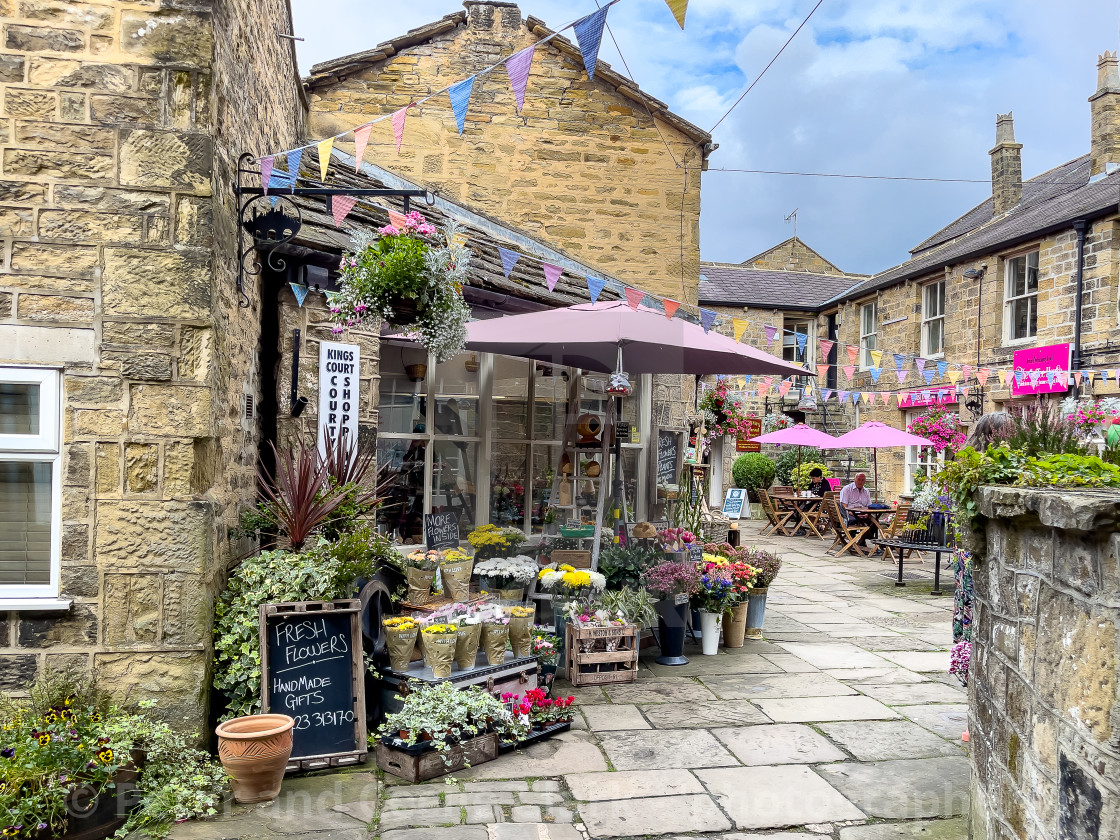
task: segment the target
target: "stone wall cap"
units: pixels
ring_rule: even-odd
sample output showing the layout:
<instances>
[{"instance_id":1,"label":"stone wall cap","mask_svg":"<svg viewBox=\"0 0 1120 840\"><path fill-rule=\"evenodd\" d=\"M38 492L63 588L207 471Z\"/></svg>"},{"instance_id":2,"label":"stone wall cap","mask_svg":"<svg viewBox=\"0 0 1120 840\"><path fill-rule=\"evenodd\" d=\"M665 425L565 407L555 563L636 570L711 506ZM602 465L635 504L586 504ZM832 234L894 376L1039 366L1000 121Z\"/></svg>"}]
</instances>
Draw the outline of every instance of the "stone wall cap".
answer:
<instances>
[{"instance_id":1,"label":"stone wall cap","mask_svg":"<svg viewBox=\"0 0 1120 840\"><path fill-rule=\"evenodd\" d=\"M1035 515L1043 525L1060 529L1090 532L1105 528L1115 529L1120 518L1120 491L1104 488L1040 488L991 485L979 488L977 500L980 512L986 517L998 519L1012 519L1030 514Z\"/></svg>"}]
</instances>

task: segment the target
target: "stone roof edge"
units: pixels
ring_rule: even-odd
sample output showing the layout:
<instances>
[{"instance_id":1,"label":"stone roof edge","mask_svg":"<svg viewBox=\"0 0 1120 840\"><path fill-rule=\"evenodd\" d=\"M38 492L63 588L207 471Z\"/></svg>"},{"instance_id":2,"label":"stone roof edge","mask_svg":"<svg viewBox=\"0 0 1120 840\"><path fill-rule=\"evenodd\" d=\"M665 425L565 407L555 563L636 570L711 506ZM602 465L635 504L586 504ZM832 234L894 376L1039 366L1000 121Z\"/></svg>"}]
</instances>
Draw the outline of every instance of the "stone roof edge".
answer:
<instances>
[{"instance_id":1,"label":"stone roof edge","mask_svg":"<svg viewBox=\"0 0 1120 840\"><path fill-rule=\"evenodd\" d=\"M742 264L745 265L767 255L792 242L797 243L827 264L835 269L839 274L847 274L844 271L810 246L798 236L795 235L743 261Z\"/></svg>"},{"instance_id":2,"label":"stone roof edge","mask_svg":"<svg viewBox=\"0 0 1120 840\"><path fill-rule=\"evenodd\" d=\"M741 271L776 273L782 273L796 275L805 275L826 278L853 278L866 279L875 275L845 272L833 273L814 272L805 270L785 269L772 269L758 268L739 263L730 263L715 261L700 260L700 267L710 266Z\"/></svg>"}]
</instances>

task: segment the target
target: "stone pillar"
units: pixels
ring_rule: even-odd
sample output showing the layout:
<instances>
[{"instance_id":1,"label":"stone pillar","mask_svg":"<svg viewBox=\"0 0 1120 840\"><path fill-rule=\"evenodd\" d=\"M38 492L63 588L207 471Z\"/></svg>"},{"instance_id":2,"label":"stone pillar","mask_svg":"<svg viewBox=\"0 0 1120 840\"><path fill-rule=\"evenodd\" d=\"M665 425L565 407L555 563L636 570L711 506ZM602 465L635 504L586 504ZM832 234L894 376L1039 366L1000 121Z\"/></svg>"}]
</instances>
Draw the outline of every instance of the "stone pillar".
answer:
<instances>
[{"instance_id":1,"label":"stone pillar","mask_svg":"<svg viewBox=\"0 0 1120 840\"><path fill-rule=\"evenodd\" d=\"M1107 51L1098 58L1098 89L1089 99L1091 106L1091 176L1107 173L1106 164L1120 164L1120 71L1116 52Z\"/></svg>"},{"instance_id":2,"label":"stone pillar","mask_svg":"<svg viewBox=\"0 0 1120 840\"><path fill-rule=\"evenodd\" d=\"M1022 183L1021 144L1015 142L1013 122L1013 112L997 115L996 132L996 145L990 152L991 160L994 215L1001 215L1016 206L1020 202L1022 191Z\"/></svg>"},{"instance_id":3,"label":"stone pillar","mask_svg":"<svg viewBox=\"0 0 1120 840\"><path fill-rule=\"evenodd\" d=\"M969 722L972 769L970 837L979 840L1046 838L1093 840L1120 837L1120 638L1120 495L1113 490L1060 491L1009 487L982 487L978 505L985 520L983 556L977 558L973 576L975 591Z\"/></svg>"}]
</instances>

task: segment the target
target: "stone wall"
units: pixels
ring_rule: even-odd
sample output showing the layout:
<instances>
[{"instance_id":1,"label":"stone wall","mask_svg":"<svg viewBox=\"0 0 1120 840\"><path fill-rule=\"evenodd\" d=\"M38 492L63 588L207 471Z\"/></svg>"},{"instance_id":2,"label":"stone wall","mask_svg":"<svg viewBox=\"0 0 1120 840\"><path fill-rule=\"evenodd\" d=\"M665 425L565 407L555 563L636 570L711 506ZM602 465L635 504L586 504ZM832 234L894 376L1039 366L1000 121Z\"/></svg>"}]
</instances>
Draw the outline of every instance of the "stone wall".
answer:
<instances>
[{"instance_id":1,"label":"stone wall","mask_svg":"<svg viewBox=\"0 0 1120 840\"><path fill-rule=\"evenodd\" d=\"M365 158L526 232L580 260L653 292L696 304L699 269L700 170L705 154L697 142L661 118L655 122L632 90L629 98L605 80L605 69L590 82L578 56L554 42L536 48L524 106L519 116L506 72L499 70L476 79L461 138L446 94L408 110L403 147L398 155L389 120L374 125ZM514 4L471 2L464 22L421 43L403 48L371 66L340 67L310 79L311 133L318 138L337 133L396 110L540 40ZM338 141L338 147L352 152L351 137Z\"/></svg>"},{"instance_id":2,"label":"stone wall","mask_svg":"<svg viewBox=\"0 0 1120 840\"><path fill-rule=\"evenodd\" d=\"M980 490L980 508L985 517L984 558L974 567L974 622L969 721L972 774L972 840L1103 840L1120 836L1120 534L1117 530L1120 501L1115 491L1061 491L990 487Z\"/></svg>"},{"instance_id":3,"label":"stone wall","mask_svg":"<svg viewBox=\"0 0 1120 840\"><path fill-rule=\"evenodd\" d=\"M0 613L0 689L16 690L42 666L65 663L97 671L105 686L132 700L157 698L165 715L188 727L205 723L212 600L230 552L228 534L241 501L252 499L256 425L244 421L244 394L252 392L260 300L249 310L238 310L235 289L235 212L230 187L235 156L293 143L303 125L292 46L275 35L292 27L286 0L242 4L228 0L162 7L153 3L0 1L0 138L3 172L0 182L0 363L60 365L63 369L63 468L61 597L74 600L68 613Z\"/></svg>"}]
</instances>

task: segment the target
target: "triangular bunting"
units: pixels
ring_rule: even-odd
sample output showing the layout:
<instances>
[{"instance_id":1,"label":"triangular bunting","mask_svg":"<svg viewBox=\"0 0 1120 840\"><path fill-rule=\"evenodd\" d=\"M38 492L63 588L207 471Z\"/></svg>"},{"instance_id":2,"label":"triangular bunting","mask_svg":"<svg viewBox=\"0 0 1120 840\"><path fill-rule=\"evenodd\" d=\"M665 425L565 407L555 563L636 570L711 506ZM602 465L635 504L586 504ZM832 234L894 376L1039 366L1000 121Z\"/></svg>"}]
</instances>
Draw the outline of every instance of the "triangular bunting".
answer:
<instances>
[{"instance_id":1,"label":"triangular bunting","mask_svg":"<svg viewBox=\"0 0 1120 840\"><path fill-rule=\"evenodd\" d=\"M822 338L823 339L819 339L819 343L821 355L821 359L826 361L828 360L832 349L835 343L831 340Z\"/></svg>"},{"instance_id":2,"label":"triangular bunting","mask_svg":"<svg viewBox=\"0 0 1120 840\"><path fill-rule=\"evenodd\" d=\"M748 325L746 320L734 318L732 322L734 338L737 343L741 341L743 335Z\"/></svg>"},{"instance_id":3,"label":"triangular bunting","mask_svg":"<svg viewBox=\"0 0 1120 840\"><path fill-rule=\"evenodd\" d=\"M852 401L853 405L858 405L860 399L862 395L861 392L852 392Z\"/></svg>"},{"instance_id":4,"label":"triangular bunting","mask_svg":"<svg viewBox=\"0 0 1120 840\"><path fill-rule=\"evenodd\" d=\"M626 300L631 309L636 310L641 302L645 295L643 291L629 287L626 287L624 292Z\"/></svg>"},{"instance_id":5,"label":"triangular bunting","mask_svg":"<svg viewBox=\"0 0 1120 840\"><path fill-rule=\"evenodd\" d=\"M591 299L592 303L596 302L601 294L605 286L605 280L588 275L586 278L588 289L591 295Z\"/></svg>"},{"instance_id":6,"label":"triangular bunting","mask_svg":"<svg viewBox=\"0 0 1120 840\"><path fill-rule=\"evenodd\" d=\"M685 28L685 17L689 0L666 0L668 6L682 30Z\"/></svg>"},{"instance_id":7,"label":"triangular bunting","mask_svg":"<svg viewBox=\"0 0 1120 840\"><path fill-rule=\"evenodd\" d=\"M320 181L324 184L327 180L327 175L335 137L331 137L321 141L317 144L318 156L321 176Z\"/></svg>"},{"instance_id":8,"label":"triangular bunting","mask_svg":"<svg viewBox=\"0 0 1120 840\"><path fill-rule=\"evenodd\" d=\"M924 378L927 384L932 384L936 372L933 368L929 368L922 372Z\"/></svg>"},{"instance_id":9,"label":"triangular bunting","mask_svg":"<svg viewBox=\"0 0 1120 840\"><path fill-rule=\"evenodd\" d=\"M768 349L773 343L778 331L776 327L769 325L765 325L764 328Z\"/></svg>"},{"instance_id":10,"label":"triangular bunting","mask_svg":"<svg viewBox=\"0 0 1120 840\"><path fill-rule=\"evenodd\" d=\"M961 378L962 372L954 370L947 372L947 377L954 386Z\"/></svg>"},{"instance_id":11,"label":"triangular bunting","mask_svg":"<svg viewBox=\"0 0 1120 840\"><path fill-rule=\"evenodd\" d=\"M706 333L712 328L718 314L714 311L701 308L700 311L700 319L701 325Z\"/></svg>"},{"instance_id":12,"label":"triangular bunting","mask_svg":"<svg viewBox=\"0 0 1120 840\"><path fill-rule=\"evenodd\" d=\"M400 231L403 232L407 226L407 220L405 215L390 209L388 213L390 224L395 227Z\"/></svg>"},{"instance_id":13,"label":"triangular bunting","mask_svg":"<svg viewBox=\"0 0 1120 840\"><path fill-rule=\"evenodd\" d=\"M1080 387L1082 379L1082 371L1075 371L1074 374L1075 386ZM1032 385L1036 383L1037 379L1032 372Z\"/></svg>"},{"instance_id":14,"label":"triangular bunting","mask_svg":"<svg viewBox=\"0 0 1120 840\"><path fill-rule=\"evenodd\" d=\"M400 153L403 140L403 136L407 113L408 108L412 105L404 107L393 113L391 120L398 154Z\"/></svg>"},{"instance_id":15,"label":"triangular bunting","mask_svg":"<svg viewBox=\"0 0 1120 840\"><path fill-rule=\"evenodd\" d=\"M297 305L301 308L310 290L308 286L291 282L289 284L297 301Z\"/></svg>"},{"instance_id":16,"label":"triangular bunting","mask_svg":"<svg viewBox=\"0 0 1120 840\"><path fill-rule=\"evenodd\" d=\"M564 270L561 267L541 262L542 268L546 281L547 289L552 292Z\"/></svg>"},{"instance_id":17,"label":"triangular bunting","mask_svg":"<svg viewBox=\"0 0 1120 840\"><path fill-rule=\"evenodd\" d=\"M821 391L822 401L828 402L833 393L832 389L822 389Z\"/></svg>"},{"instance_id":18,"label":"triangular bunting","mask_svg":"<svg viewBox=\"0 0 1120 840\"><path fill-rule=\"evenodd\" d=\"M819 379L824 379L827 375L829 365L825 364L817 364L816 368Z\"/></svg>"},{"instance_id":19,"label":"triangular bunting","mask_svg":"<svg viewBox=\"0 0 1120 840\"><path fill-rule=\"evenodd\" d=\"M334 195L331 210L336 226L341 226L342 222L355 205L358 199L356 197L344 195Z\"/></svg>"},{"instance_id":20,"label":"triangular bunting","mask_svg":"<svg viewBox=\"0 0 1120 840\"><path fill-rule=\"evenodd\" d=\"M779 395L783 397L788 393L793 384L791 378L783 380L778 389Z\"/></svg>"},{"instance_id":21,"label":"triangular bunting","mask_svg":"<svg viewBox=\"0 0 1120 840\"><path fill-rule=\"evenodd\" d=\"M845 390L841 390L837 392L838 402L842 405L846 402L850 392Z\"/></svg>"},{"instance_id":22,"label":"triangular bunting","mask_svg":"<svg viewBox=\"0 0 1120 840\"><path fill-rule=\"evenodd\" d=\"M947 369L947 362L943 360L936 362L937 372L938 378L944 379Z\"/></svg>"},{"instance_id":23,"label":"triangular bunting","mask_svg":"<svg viewBox=\"0 0 1120 840\"><path fill-rule=\"evenodd\" d=\"M287 156L288 162L287 179L287 184L292 192L296 187L299 170L301 164L304 148L290 151Z\"/></svg>"},{"instance_id":24,"label":"triangular bunting","mask_svg":"<svg viewBox=\"0 0 1120 840\"><path fill-rule=\"evenodd\" d=\"M1033 370L1028 373L1032 388L1033 387L1037 387L1041 374L1041 370ZM1080 376L1078 373L1077 378L1079 385Z\"/></svg>"},{"instance_id":25,"label":"triangular bunting","mask_svg":"<svg viewBox=\"0 0 1120 840\"><path fill-rule=\"evenodd\" d=\"M795 332L794 335L798 353L800 357L804 358L805 351L808 339L808 335L803 333Z\"/></svg>"},{"instance_id":26,"label":"triangular bunting","mask_svg":"<svg viewBox=\"0 0 1120 840\"><path fill-rule=\"evenodd\" d=\"M1094 379L1095 371L1091 370L1085 370L1083 373L1091 389Z\"/></svg>"},{"instance_id":27,"label":"triangular bunting","mask_svg":"<svg viewBox=\"0 0 1120 840\"><path fill-rule=\"evenodd\" d=\"M873 367L881 368L881 363L883 351L879 350L870 350L869 354L871 357Z\"/></svg>"},{"instance_id":28,"label":"triangular bunting","mask_svg":"<svg viewBox=\"0 0 1120 840\"><path fill-rule=\"evenodd\" d=\"M850 382L854 375L855 369L855 365L847 365L842 368L845 375L846 379Z\"/></svg>"},{"instance_id":29,"label":"triangular bunting","mask_svg":"<svg viewBox=\"0 0 1120 840\"><path fill-rule=\"evenodd\" d=\"M920 377L924 377L925 373L925 366L926 360L923 358L919 357L915 359L915 365L918 373Z\"/></svg>"},{"instance_id":30,"label":"triangular bunting","mask_svg":"<svg viewBox=\"0 0 1120 840\"><path fill-rule=\"evenodd\" d=\"M508 278L514 267L522 256L517 252L506 249L499 246L498 250L503 269L504 276Z\"/></svg>"},{"instance_id":31,"label":"triangular bunting","mask_svg":"<svg viewBox=\"0 0 1120 840\"><path fill-rule=\"evenodd\" d=\"M881 375L882 369L878 367L869 368L872 381L877 384Z\"/></svg>"},{"instance_id":32,"label":"triangular bunting","mask_svg":"<svg viewBox=\"0 0 1120 840\"><path fill-rule=\"evenodd\" d=\"M999 370L998 372L1001 383L1005 388L1008 385L1009 371L1005 370Z\"/></svg>"},{"instance_id":33,"label":"triangular bunting","mask_svg":"<svg viewBox=\"0 0 1120 840\"><path fill-rule=\"evenodd\" d=\"M971 376L973 368L969 365L961 365L961 371L963 379L967 381Z\"/></svg>"},{"instance_id":34,"label":"triangular bunting","mask_svg":"<svg viewBox=\"0 0 1120 840\"><path fill-rule=\"evenodd\" d=\"M664 311L667 318L671 319L681 305L681 303L677 301L669 299L664 299L663 302Z\"/></svg>"},{"instance_id":35,"label":"triangular bunting","mask_svg":"<svg viewBox=\"0 0 1120 840\"><path fill-rule=\"evenodd\" d=\"M471 77L455 84L449 88L448 93L455 118L459 135L463 135L466 115L475 77Z\"/></svg>"},{"instance_id":36,"label":"triangular bunting","mask_svg":"<svg viewBox=\"0 0 1120 840\"><path fill-rule=\"evenodd\" d=\"M859 347L855 345L848 345L846 348L850 364L855 366L859 355Z\"/></svg>"},{"instance_id":37,"label":"triangular bunting","mask_svg":"<svg viewBox=\"0 0 1120 840\"><path fill-rule=\"evenodd\" d=\"M529 73L535 49L535 45L524 49L513 55L506 61L505 65L515 97L518 114L522 110Z\"/></svg>"},{"instance_id":38,"label":"triangular bunting","mask_svg":"<svg viewBox=\"0 0 1120 840\"><path fill-rule=\"evenodd\" d=\"M985 387L987 382L991 372L990 369L978 368L976 372L976 377L981 387Z\"/></svg>"},{"instance_id":39,"label":"triangular bunting","mask_svg":"<svg viewBox=\"0 0 1120 840\"><path fill-rule=\"evenodd\" d=\"M358 127L354 131L355 155L355 172L358 172L363 161L364 154L367 146L369 137L373 127L372 123Z\"/></svg>"},{"instance_id":40,"label":"triangular bunting","mask_svg":"<svg viewBox=\"0 0 1120 840\"><path fill-rule=\"evenodd\" d=\"M270 186L271 175L274 165L274 156L265 156L260 159L260 165L262 184L265 196Z\"/></svg>"},{"instance_id":41,"label":"triangular bunting","mask_svg":"<svg viewBox=\"0 0 1120 840\"><path fill-rule=\"evenodd\" d=\"M589 79L593 80L600 46L607 14L610 6L608 5L577 21L573 25L573 29Z\"/></svg>"}]
</instances>

